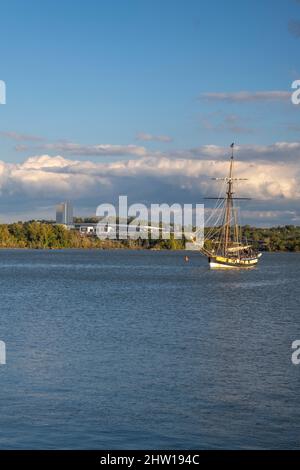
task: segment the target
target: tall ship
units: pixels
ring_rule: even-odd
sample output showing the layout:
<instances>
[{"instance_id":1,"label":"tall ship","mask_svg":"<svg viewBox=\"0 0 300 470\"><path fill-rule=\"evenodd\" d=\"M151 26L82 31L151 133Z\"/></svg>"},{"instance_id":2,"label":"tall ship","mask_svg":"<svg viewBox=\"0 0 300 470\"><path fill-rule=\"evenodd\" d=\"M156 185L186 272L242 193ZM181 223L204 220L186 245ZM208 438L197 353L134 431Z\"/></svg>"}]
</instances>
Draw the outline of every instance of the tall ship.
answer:
<instances>
[{"instance_id":1,"label":"tall ship","mask_svg":"<svg viewBox=\"0 0 300 470\"><path fill-rule=\"evenodd\" d=\"M242 238L241 230L238 219L238 209L236 206L236 200L244 200L250 198L238 198L234 196L234 183L245 178L234 178L234 142L231 145L231 155L229 165L229 175L224 178L212 178L218 180L225 182L225 195L215 198L205 198L208 199L216 199L217 201L215 208L218 212L218 216L214 226L209 229L205 235L203 244L200 249L201 253L207 257L210 268L225 268L229 269L242 268L252 268L256 266L261 255L252 245Z\"/></svg>"}]
</instances>

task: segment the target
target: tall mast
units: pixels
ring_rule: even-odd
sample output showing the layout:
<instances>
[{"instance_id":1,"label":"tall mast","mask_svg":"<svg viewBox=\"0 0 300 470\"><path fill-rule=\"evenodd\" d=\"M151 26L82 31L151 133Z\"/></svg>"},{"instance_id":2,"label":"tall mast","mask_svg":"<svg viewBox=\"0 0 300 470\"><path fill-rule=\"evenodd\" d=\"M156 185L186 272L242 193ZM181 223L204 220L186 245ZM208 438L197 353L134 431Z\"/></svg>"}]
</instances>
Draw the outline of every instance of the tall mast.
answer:
<instances>
[{"instance_id":1,"label":"tall mast","mask_svg":"<svg viewBox=\"0 0 300 470\"><path fill-rule=\"evenodd\" d=\"M232 151L231 155L230 164L229 176L227 179L227 186L225 206L225 210L224 231L224 254L226 254L231 235L231 221L233 209L233 177L234 147L234 143L232 143L231 146Z\"/></svg>"},{"instance_id":2,"label":"tall mast","mask_svg":"<svg viewBox=\"0 0 300 470\"><path fill-rule=\"evenodd\" d=\"M227 256L231 242L234 242L237 247L240 242L241 237L237 217L237 209L234 205L234 200L245 200L250 199L242 197L240 198L233 197L234 193L233 188L233 181L246 180L246 178L233 178L234 160L234 142L231 145L231 152L229 174L226 178L211 178L214 180L223 180L226 184L226 196L220 199L224 199L223 212L223 216L221 232L218 242L217 249L217 253ZM219 200L221 197L207 197L204 199L215 199ZM234 230L232 232L232 225L234 226Z\"/></svg>"}]
</instances>

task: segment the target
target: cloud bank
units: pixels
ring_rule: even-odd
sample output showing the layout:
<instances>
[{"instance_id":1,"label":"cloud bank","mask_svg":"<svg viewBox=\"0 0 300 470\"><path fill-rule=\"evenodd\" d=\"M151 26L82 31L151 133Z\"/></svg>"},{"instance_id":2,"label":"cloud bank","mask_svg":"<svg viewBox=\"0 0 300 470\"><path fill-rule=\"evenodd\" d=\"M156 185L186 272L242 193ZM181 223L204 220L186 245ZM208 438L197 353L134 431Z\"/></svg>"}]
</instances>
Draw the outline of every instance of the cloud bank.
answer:
<instances>
[{"instance_id":1,"label":"cloud bank","mask_svg":"<svg viewBox=\"0 0 300 470\"><path fill-rule=\"evenodd\" d=\"M126 160L110 162L94 162L87 160L74 160L60 156L39 155L31 157L20 163L7 163L0 160L0 206L3 220L11 220L42 217L54 217L54 205L61 200L73 199L77 214L93 214L98 204L105 202L115 203L119 195L127 194L130 202L160 203L203 203L203 196L218 196L221 184L209 178L227 175L228 163L223 147L205 146L175 155L142 156ZM263 225L269 225L281 223L300 223L300 170L299 165L300 143L278 143L271 146L241 147L238 152L239 161L235 163L237 176L249 179L236 189L241 196L254 198L245 209L247 217L244 222ZM287 159L287 155L291 155L293 159Z\"/></svg>"}]
</instances>

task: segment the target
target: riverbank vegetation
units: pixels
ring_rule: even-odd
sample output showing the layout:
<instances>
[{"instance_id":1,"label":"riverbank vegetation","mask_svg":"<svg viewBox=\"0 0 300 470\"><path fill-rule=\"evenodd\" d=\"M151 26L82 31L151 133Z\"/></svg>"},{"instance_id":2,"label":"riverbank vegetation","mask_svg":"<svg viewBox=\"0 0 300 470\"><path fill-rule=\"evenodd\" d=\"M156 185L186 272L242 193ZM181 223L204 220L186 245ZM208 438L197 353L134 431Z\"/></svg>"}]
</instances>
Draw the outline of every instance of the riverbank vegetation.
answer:
<instances>
[{"instance_id":1,"label":"riverbank vegetation","mask_svg":"<svg viewBox=\"0 0 300 470\"><path fill-rule=\"evenodd\" d=\"M29 222L20 222L0 225L0 248L23 248L46 249L75 248L85 248L112 249L116 248L133 249L169 249L173 250L184 249L184 242L180 240L176 240L172 239L168 240L100 240L94 236L83 236L78 231L66 229L63 225L57 225L47 222L31 221ZM261 251L272 251L300 252L300 226L287 225L278 227L268 228L257 228L247 225L242 228L242 235L244 240L252 244Z\"/></svg>"},{"instance_id":2,"label":"riverbank vegetation","mask_svg":"<svg viewBox=\"0 0 300 470\"><path fill-rule=\"evenodd\" d=\"M29 222L20 222L9 224L0 224L0 248L20 248L43 249L80 248L115 249L113 248L136 249L184 249L184 241L171 239L167 240L101 240L94 236L81 235L77 230L69 230L64 226L46 222L32 221Z\"/></svg>"}]
</instances>

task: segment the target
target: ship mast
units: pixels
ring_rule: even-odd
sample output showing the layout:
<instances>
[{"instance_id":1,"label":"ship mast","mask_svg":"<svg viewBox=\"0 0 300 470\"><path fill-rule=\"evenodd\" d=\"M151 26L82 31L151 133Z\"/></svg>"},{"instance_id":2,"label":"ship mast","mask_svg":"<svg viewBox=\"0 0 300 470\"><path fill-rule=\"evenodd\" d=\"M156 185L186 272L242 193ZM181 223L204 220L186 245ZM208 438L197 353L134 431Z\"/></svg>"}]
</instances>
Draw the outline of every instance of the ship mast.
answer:
<instances>
[{"instance_id":1,"label":"ship mast","mask_svg":"<svg viewBox=\"0 0 300 470\"><path fill-rule=\"evenodd\" d=\"M209 258L210 267L248 267L257 263L258 257L252 249L251 245L245 245L242 240L241 232L241 228L238 223L238 212L234 202L237 200L247 200L250 198L244 197L235 197L234 188L234 181L246 180L246 178L235 178L233 174L234 172L234 142L231 145L231 153L229 171L229 175L224 178L211 178L214 180L225 181L226 189L224 197L205 197L205 199L216 199L217 201L215 208L217 210L221 209L220 215L218 216L214 225L207 233L205 240L210 243L202 247L201 252Z\"/></svg>"},{"instance_id":2,"label":"ship mast","mask_svg":"<svg viewBox=\"0 0 300 470\"><path fill-rule=\"evenodd\" d=\"M245 178L233 178L234 158L234 143L231 144L231 152L229 172L229 176L222 178L211 178L215 180L224 180L227 186L224 199L223 212L224 210L223 217L222 227L218 243L217 253L227 256L229 248L233 248L239 245L240 241L240 230L237 219L237 209L234 205L234 200L244 200L250 198L238 198L234 197L233 185L233 181L246 180ZM213 197L207 197L204 199L220 199Z\"/></svg>"},{"instance_id":3,"label":"ship mast","mask_svg":"<svg viewBox=\"0 0 300 470\"><path fill-rule=\"evenodd\" d=\"M226 197L225 206L225 214L224 225L223 238L224 242L223 246L224 256L227 252L228 246L231 240L231 221L233 210L233 177L234 147L234 143L232 143L231 146L232 151L231 155L230 164L229 176L226 181L227 185Z\"/></svg>"}]
</instances>

